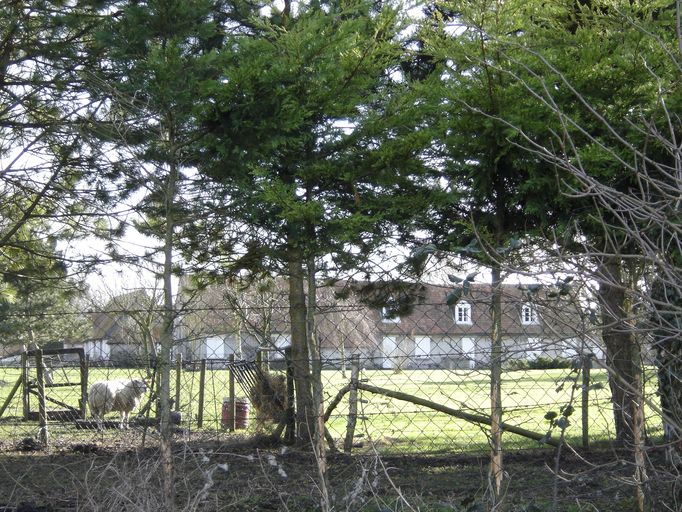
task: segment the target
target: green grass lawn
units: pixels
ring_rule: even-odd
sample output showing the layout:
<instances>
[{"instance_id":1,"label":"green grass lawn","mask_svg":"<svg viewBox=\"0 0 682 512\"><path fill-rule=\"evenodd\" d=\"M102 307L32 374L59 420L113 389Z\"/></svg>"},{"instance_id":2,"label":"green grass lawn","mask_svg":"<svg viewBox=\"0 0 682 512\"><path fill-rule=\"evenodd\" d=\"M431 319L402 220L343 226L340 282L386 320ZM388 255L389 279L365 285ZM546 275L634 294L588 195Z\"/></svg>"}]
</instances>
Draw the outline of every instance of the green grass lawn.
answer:
<instances>
[{"instance_id":1,"label":"green grass lawn","mask_svg":"<svg viewBox=\"0 0 682 512\"><path fill-rule=\"evenodd\" d=\"M360 390L355 442L359 446L369 447L368 439L383 452L415 453L444 450L466 452L479 451L487 448L486 428L415 404ZM485 371L423 370L362 370L361 379L371 385L403 392L463 411L481 414L489 414L489 374ZM549 423L544 417L549 410L559 412L561 407L571 403L572 381L566 381L570 370L532 370L503 373L503 421L535 432L546 433ZM228 436L220 424L223 399L228 395L229 371L207 369L204 390L203 427L197 428L200 381L200 371L183 371L181 377L180 410L183 415L183 425L194 431L217 436ZM591 441L610 439L613 430L613 424L606 373L602 370L593 370L589 398L589 435ZM18 392L0 420L0 439L26 435L36 431L36 422L22 422L21 392ZM328 423L329 432L340 443L345 436L348 410L348 395L334 411ZM144 370L91 367L89 371L89 383L103 379L147 376ZM566 433L568 440L579 445L581 441L581 389L575 389L572 404L575 409ZM349 380L339 370L324 370L325 402L330 401ZM0 406L4 401L21 372L16 368L0 368ZM78 408L80 387L50 388L48 396ZM79 368L55 369L53 380L59 383L79 383ZM511 448L537 447L537 442L510 433L505 435L505 445ZM55 422L49 425L53 436L77 436L72 427ZM652 411L648 411L649 434L655 434L661 420ZM655 379L649 379L647 390L651 396L655 390ZM31 396L31 409L37 410L37 399ZM175 374L172 375L171 392L175 395ZM237 387L236 396L244 396L244 391ZM60 408L48 401L48 409ZM256 428L253 421L248 433ZM113 430L109 435L118 435Z\"/></svg>"}]
</instances>

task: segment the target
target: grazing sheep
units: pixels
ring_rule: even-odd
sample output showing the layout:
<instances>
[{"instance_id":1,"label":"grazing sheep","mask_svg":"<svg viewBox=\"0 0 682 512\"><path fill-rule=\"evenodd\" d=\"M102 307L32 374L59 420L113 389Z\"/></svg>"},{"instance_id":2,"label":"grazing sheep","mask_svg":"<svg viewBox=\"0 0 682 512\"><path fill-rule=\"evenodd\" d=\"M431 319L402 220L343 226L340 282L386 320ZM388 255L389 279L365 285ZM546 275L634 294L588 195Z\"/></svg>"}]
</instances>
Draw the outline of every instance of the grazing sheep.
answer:
<instances>
[{"instance_id":1,"label":"grazing sheep","mask_svg":"<svg viewBox=\"0 0 682 512\"><path fill-rule=\"evenodd\" d=\"M97 420L98 428L102 429L102 419L105 414L112 411L117 411L121 413L121 417L120 428L129 428L129 415L131 411L139 405L141 397L147 390L147 386L145 381L140 379L123 380L101 381L96 382L91 386L89 391L88 402L92 415Z\"/></svg>"}]
</instances>

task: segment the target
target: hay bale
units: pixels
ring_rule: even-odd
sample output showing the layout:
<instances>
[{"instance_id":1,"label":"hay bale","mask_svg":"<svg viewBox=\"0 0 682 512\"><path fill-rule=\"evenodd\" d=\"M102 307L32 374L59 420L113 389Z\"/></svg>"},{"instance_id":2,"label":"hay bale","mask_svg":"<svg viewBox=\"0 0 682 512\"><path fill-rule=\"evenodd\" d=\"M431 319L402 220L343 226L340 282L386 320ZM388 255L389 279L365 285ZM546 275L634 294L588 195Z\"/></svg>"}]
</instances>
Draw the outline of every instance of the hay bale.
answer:
<instances>
[{"instance_id":1,"label":"hay bale","mask_svg":"<svg viewBox=\"0 0 682 512\"><path fill-rule=\"evenodd\" d=\"M251 389L250 398L251 403L256 413L256 420L258 424L263 425L268 422L279 423L285 419L287 407L287 388L285 376L281 374L263 373L263 380L259 379L256 385Z\"/></svg>"}]
</instances>

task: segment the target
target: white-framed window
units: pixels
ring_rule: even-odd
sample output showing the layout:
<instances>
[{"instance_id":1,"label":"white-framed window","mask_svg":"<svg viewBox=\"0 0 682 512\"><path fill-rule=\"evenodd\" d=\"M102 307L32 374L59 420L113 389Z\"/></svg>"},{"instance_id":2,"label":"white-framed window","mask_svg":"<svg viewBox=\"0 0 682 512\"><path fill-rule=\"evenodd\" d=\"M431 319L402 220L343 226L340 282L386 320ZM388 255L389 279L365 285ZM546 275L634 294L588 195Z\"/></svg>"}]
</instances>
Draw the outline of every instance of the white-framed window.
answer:
<instances>
[{"instance_id":1,"label":"white-framed window","mask_svg":"<svg viewBox=\"0 0 682 512\"><path fill-rule=\"evenodd\" d=\"M382 322L387 323L400 323L401 319L391 308L387 307L382 307L381 312L381 318Z\"/></svg>"},{"instance_id":2,"label":"white-framed window","mask_svg":"<svg viewBox=\"0 0 682 512\"><path fill-rule=\"evenodd\" d=\"M533 305L529 304L523 304L521 311L521 323L524 325L531 325L538 324L539 322L537 311Z\"/></svg>"},{"instance_id":3,"label":"white-framed window","mask_svg":"<svg viewBox=\"0 0 682 512\"><path fill-rule=\"evenodd\" d=\"M415 348L414 353L416 358L424 358L430 356L431 352L431 338L427 336L415 336L414 343L415 341Z\"/></svg>"},{"instance_id":4,"label":"white-framed window","mask_svg":"<svg viewBox=\"0 0 682 512\"><path fill-rule=\"evenodd\" d=\"M454 313L455 319L455 323L457 324L472 325L472 308L471 304L465 301L461 301L456 304Z\"/></svg>"}]
</instances>

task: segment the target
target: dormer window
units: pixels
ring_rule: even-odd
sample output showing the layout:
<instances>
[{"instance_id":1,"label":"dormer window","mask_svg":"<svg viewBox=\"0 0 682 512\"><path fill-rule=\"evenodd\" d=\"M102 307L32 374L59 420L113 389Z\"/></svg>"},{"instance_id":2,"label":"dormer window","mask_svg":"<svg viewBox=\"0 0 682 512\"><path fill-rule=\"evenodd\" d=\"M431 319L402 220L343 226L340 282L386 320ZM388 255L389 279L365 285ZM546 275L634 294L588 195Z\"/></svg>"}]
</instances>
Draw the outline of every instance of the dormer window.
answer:
<instances>
[{"instance_id":1,"label":"dormer window","mask_svg":"<svg viewBox=\"0 0 682 512\"><path fill-rule=\"evenodd\" d=\"M454 315L455 317L455 323L457 324L472 325L472 317L471 310L472 312L471 304L465 301L460 301L455 307Z\"/></svg>"},{"instance_id":2,"label":"dormer window","mask_svg":"<svg viewBox=\"0 0 682 512\"><path fill-rule=\"evenodd\" d=\"M392 308L388 307L381 307L381 318L382 322L387 323L400 323L401 319Z\"/></svg>"},{"instance_id":3,"label":"dormer window","mask_svg":"<svg viewBox=\"0 0 682 512\"><path fill-rule=\"evenodd\" d=\"M537 311L533 305L529 304L523 304L521 312L521 323L524 325L535 325L539 323Z\"/></svg>"}]
</instances>

